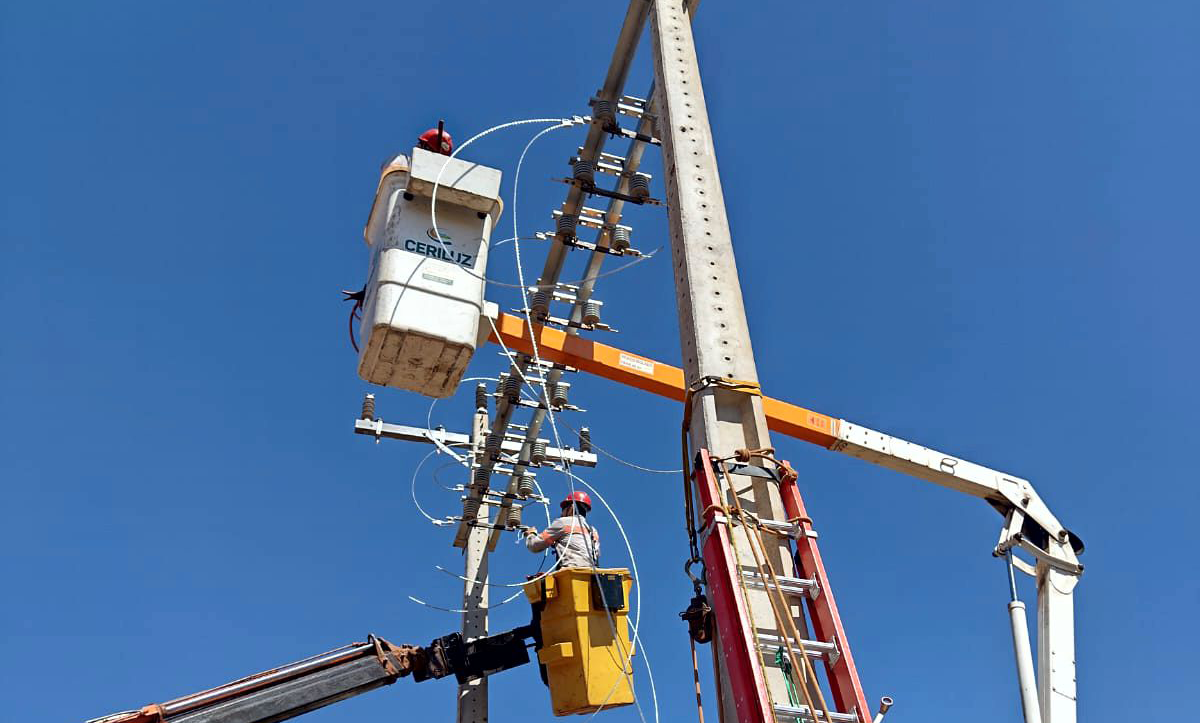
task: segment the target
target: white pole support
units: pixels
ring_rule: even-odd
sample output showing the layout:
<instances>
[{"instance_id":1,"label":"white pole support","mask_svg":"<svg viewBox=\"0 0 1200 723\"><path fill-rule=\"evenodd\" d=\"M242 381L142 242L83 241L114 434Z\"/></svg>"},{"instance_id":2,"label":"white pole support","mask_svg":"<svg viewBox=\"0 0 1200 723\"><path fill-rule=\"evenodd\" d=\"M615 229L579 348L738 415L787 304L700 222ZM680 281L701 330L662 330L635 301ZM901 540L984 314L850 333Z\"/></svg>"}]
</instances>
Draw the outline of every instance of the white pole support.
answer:
<instances>
[{"instance_id":1,"label":"white pole support","mask_svg":"<svg viewBox=\"0 0 1200 723\"><path fill-rule=\"evenodd\" d=\"M1037 686L1033 663L1030 640L1028 630L1025 604L1017 599L1008 604L1019 688L1025 723L1043 723L1037 695Z\"/></svg>"},{"instance_id":2,"label":"white pole support","mask_svg":"<svg viewBox=\"0 0 1200 723\"><path fill-rule=\"evenodd\" d=\"M1038 655L1039 693L1043 723L1076 723L1077 716L1073 597L1074 589L1079 580L1078 576L1063 572L1040 560L1037 565L1038 616Z\"/></svg>"}]
</instances>

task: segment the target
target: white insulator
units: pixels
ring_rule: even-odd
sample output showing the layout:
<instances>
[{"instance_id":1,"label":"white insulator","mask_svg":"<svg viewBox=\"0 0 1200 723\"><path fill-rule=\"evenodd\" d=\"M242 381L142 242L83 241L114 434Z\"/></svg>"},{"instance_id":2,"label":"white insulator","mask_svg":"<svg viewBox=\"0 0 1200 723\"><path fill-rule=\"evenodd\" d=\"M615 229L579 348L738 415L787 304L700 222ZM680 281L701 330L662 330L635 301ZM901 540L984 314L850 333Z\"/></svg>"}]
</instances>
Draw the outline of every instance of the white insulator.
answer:
<instances>
[{"instance_id":1,"label":"white insulator","mask_svg":"<svg viewBox=\"0 0 1200 723\"><path fill-rule=\"evenodd\" d=\"M511 375L505 380L504 387L504 394L506 398L510 403L514 403L518 402L520 398L521 380L517 375Z\"/></svg>"},{"instance_id":2,"label":"white insulator","mask_svg":"<svg viewBox=\"0 0 1200 723\"><path fill-rule=\"evenodd\" d=\"M533 295L530 305L530 311L534 319L544 319L549 313L550 294L545 291L536 291Z\"/></svg>"},{"instance_id":3,"label":"white insulator","mask_svg":"<svg viewBox=\"0 0 1200 723\"><path fill-rule=\"evenodd\" d=\"M573 165L573 171L574 179L587 186L594 186L594 166L590 161L579 159Z\"/></svg>"},{"instance_id":4,"label":"white insulator","mask_svg":"<svg viewBox=\"0 0 1200 723\"><path fill-rule=\"evenodd\" d=\"M570 384L565 382L556 382L550 386L549 392L550 394L550 405L556 408L560 408L568 404L568 395Z\"/></svg>"},{"instance_id":5,"label":"white insulator","mask_svg":"<svg viewBox=\"0 0 1200 723\"><path fill-rule=\"evenodd\" d=\"M518 507L515 505L509 509L508 514L507 526L511 529L519 528L522 524L522 508Z\"/></svg>"},{"instance_id":6,"label":"white insulator","mask_svg":"<svg viewBox=\"0 0 1200 723\"><path fill-rule=\"evenodd\" d=\"M593 111L593 119L603 127L611 126L616 124L615 106L611 101L603 100L598 100L594 102Z\"/></svg>"},{"instance_id":7,"label":"white insulator","mask_svg":"<svg viewBox=\"0 0 1200 723\"><path fill-rule=\"evenodd\" d=\"M629 177L629 195L640 199L644 199L650 196L649 184L648 179L644 176L635 174Z\"/></svg>"},{"instance_id":8,"label":"white insulator","mask_svg":"<svg viewBox=\"0 0 1200 723\"><path fill-rule=\"evenodd\" d=\"M463 518L466 520L473 520L477 518L480 506L480 498L468 497L463 500Z\"/></svg>"},{"instance_id":9,"label":"white insulator","mask_svg":"<svg viewBox=\"0 0 1200 723\"><path fill-rule=\"evenodd\" d=\"M518 495L523 498L526 498L533 494L534 490L534 479L532 475L524 474L518 478L517 491Z\"/></svg>"},{"instance_id":10,"label":"white insulator","mask_svg":"<svg viewBox=\"0 0 1200 723\"><path fill-rule=\"evenodd\" d=\"M600 322L600 307L598 303L593 301L587 301L584 306L581 318L581 322L585 325L591 326Z\"/></svg>"},{"instance_id":11,"label":"white insulator","mask_svg":"<svg viewBox=\"0 0 1200 723\"><path fill-rule=\"evenodd\" d=\"M535 465L540 465L545 461L546 455L547 445L546 441L538 440L531 444L530 449L530 462Z\"/></svg>"},{"instance_id":12,"label":"white insulator","mask_svg":"<svg viewBox=\"0 0 1200 723\"><path fill-rule=\"evenodd\" d=\"M473 486L480 491L487 490L490 484L491 470L483 467L478 467L474 473L474 481Z\"/></svg>"},{"instance_id":13,"label":"white insulator","mask_svg":"<svg viewBox=\"0 0 1200 723\"><path fill-rule=\"evenodd\" d=\"M614 227L610 234L610 248L619 252L623 252L630 247L630 236L629 229L622 227Z\"/></svg>"},{"instance_id":14,"label":"white insulator","mask_svg":"<svg viewBox=\"0 0 1200 723\"><path fill-rule=\"evenodd\" d=\"M570 214L561 214L557 220L557 233L560 238L564 240L571 239L575 237L576 226L578 222L578 216Z\"/></svg>"}]
</instances>

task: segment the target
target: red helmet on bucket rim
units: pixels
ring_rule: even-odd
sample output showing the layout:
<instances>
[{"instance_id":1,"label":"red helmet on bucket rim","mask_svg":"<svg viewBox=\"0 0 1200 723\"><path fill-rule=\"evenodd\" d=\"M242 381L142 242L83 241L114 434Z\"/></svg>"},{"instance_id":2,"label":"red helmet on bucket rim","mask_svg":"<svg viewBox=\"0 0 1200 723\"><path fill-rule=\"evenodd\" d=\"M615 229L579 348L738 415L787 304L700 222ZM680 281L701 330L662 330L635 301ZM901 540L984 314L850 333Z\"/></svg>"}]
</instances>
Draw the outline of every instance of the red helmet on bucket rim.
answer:
<instances>
[{"instance_id":1,"label":"red helmet on bucket rim","mask_svg":"<svg viewBox=\"0 0 1200 723\"><path fill-rule=\"evenodd\" d=\"M418 136L418 146L430 151L446 155L450 155L453 149L453 141L451 135L443 129L441 132L441 137L440 146L438 140L439 128L431 128Z\"/></svg>"},{"instance_id":2,"label":"red helmet on bucket rim","mask_svg":"<svg viewBox=\"0 0 1200 723\"><path fill-rule=\"evenodd\" d=\"M560 507L565 507L573 503L579 504L585 507L586 511L590 511L592 507L592 503L589 495L585 491L577 490L572 492L560 503Z\"/></svg>"}]
</instances>

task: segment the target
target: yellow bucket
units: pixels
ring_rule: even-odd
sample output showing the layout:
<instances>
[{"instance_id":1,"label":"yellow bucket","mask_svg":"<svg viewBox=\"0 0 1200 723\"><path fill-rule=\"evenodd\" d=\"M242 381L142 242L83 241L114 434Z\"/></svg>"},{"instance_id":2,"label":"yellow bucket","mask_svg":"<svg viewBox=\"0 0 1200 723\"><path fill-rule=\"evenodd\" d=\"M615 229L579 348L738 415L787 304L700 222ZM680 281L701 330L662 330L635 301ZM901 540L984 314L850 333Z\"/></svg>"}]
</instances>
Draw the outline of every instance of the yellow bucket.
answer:
<instances>
[{"instance_id":1,"label":"yellow bucket","mask_svg":"<svg viewBox=\"0 0 1200 723\"><path fill-rule=\"evenodd\" d=\"M538 651L538 660L544 665L550 691L553 711L556 716L589 713L599 710L631 704L634 700L632 681L634 651L629 639L628 625L629 595L633 581L627 569L566 568L524 585L524 591L534 608L536 621L540 610L541 647Z\"/></svg>"}]
</instances>

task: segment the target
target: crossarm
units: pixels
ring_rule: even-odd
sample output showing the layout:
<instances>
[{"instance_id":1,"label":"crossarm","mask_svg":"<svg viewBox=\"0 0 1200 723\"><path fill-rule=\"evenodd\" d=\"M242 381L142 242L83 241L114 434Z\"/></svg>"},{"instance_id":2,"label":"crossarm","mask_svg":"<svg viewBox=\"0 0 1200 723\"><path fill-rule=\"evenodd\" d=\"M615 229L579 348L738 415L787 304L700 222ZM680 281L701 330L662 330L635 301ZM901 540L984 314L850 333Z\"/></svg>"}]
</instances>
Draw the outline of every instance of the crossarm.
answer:
<instances>
[{"instance_id":1,"label":"crossarm","mask_svg":"<svg viewBox=\"0 0 1200 723\"><path fill-rule=\"evenodd\" d=\"M1077 540L1058 521L1027 480L837 418L766 396L762 399L769 429L988 501L1002 515L1011 518L1016 510L1020 524L1012 531L1054 559L1064 571L1077 571ZM540 358L566 365L665 397L683 402L687 390L682 369L549 327L534 325ZM490 340L517 352L532 353L529 325L520 317L499 313Z\"/></svg>"}]
</instances>

